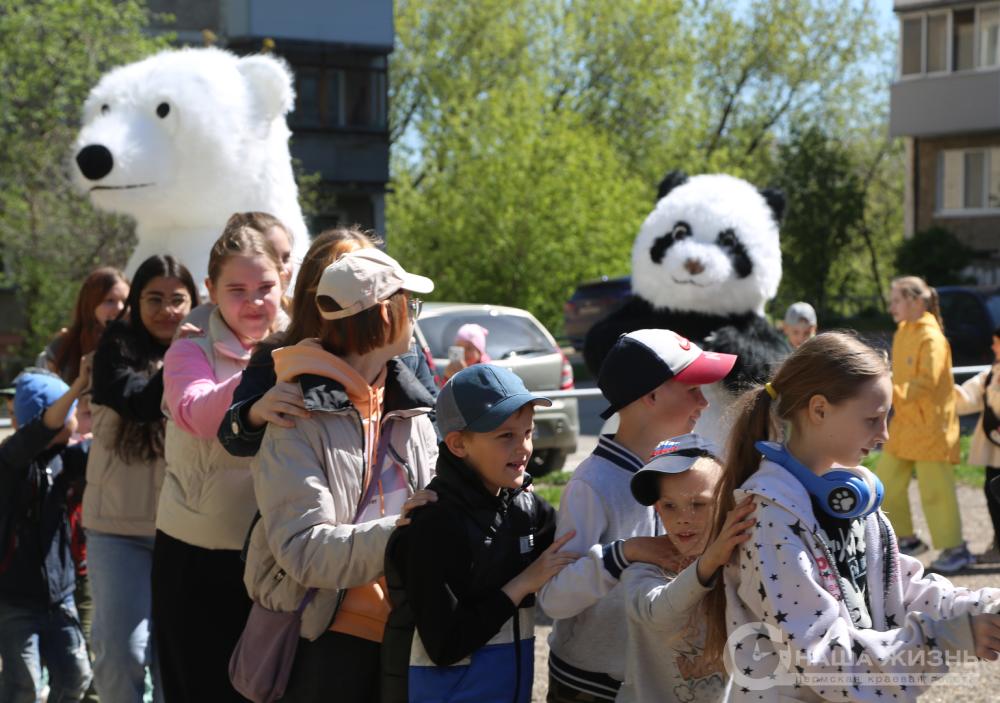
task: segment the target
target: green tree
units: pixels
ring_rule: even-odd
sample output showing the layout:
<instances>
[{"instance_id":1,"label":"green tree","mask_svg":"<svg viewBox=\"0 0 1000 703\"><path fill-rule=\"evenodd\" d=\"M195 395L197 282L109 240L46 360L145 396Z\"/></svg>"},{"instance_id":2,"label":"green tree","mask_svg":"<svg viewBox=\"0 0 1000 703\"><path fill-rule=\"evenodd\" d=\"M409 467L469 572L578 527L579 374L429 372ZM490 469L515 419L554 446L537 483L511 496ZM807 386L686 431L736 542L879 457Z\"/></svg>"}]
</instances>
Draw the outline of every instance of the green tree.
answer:
<instances>
[{"instance_id":1,"label":"green tree","mask_svg":"<svg viewBox=\"0 0 1000 703\"><path fill-rule=\"evenodd\" d=\"M811 302L821 315L830 309L830 291L836 288L838 270L836 263L854 242L864 211L864 194L863 185L851 156L844 145L829 138L823 130L811 126L801 131L795 131L789 141L780 145L778 151L779 176L775 182L788 194L786 213L781 229L783 258L782 303L789 302L789 298L801 298Z\"/></svg>"},{"instance_id":2,"label":"green tree","mask_svg":"<svg viewBox=\"0 0 1000 703\"><path fill-rule=\"evenodd\" d=\"M130 224L124 219L96 212L72 187L68 177L70 146L77 132L82 105L90 89L107 69L142 57L166 45L167 37L153 38L144 33L150 18L143 2L136 0L0 0L0 257L2 261L0 285L15 286L26 309L27 329L20 353L27 359L39 350L53 333L66 324L80 282L93 267L104 264L123 266L135 239Z\"/></svg>"},{"instance_id":3,"label":"green tree","mask_svg":"<svg viewBox=\"0 0 1000 703\"><path fill-rule=\"evenodd\" d=\"M532 310L550 329L561 330L562 305L580 279L628 272L628 255L634 234L649 205L643 187L618 160L611 146L570 111L547 115L535 109L530 90L523 81L507 85L504 92L515 100L485 98L479 101L469 128L453 131L448 167L422 173L419 189L404 170L396 182L388 213L396 224L388 241L390 251L410 266L435 278L437 299L514 305Z\"/></svg>"},{"instance_id":4,"label":"green tree","mask_svg":"<svg viewBox=\"0 0 1000 703\"><path fill-rule=\"evenodd\" d=\"M898 250L895 262L897 275L914 275L922 277L932 286L969 283L969 279L961 272L973 261L974 251L958 239L953 233L942 227L932 227L914 234L912 238L905 240Z\"/></svg>"},{"instance_id":5,"label":"green tree","mask_svg":"<svg viewBox=\"0 0 1000 703\"><path fill-rule=\"evenodd\" d=\"M722 171L768 186L781 171L779 144L788 140L797 124L822 124L830 140L842 140L852 152L871 142L856 138L882 125L886 96L873 90L869 63L874 56L893 61L890 41L878 31L870 2L853 0L752 0L737 7L723 0L686 3L681 0L488 0L458 4L442 0L399 0L395 3L397 46L390 63L393 191L386 201L390 248L433 274L440 256L484 245L483 255L462 260L462 278L450 269L441 296L500 301L489 289L497 265L528 266L545 275L546 269L534 259L561 254L553 283L544 276L525 275L522 284L510 288L506 272L493 284L509 301L528 308L538 298L548 325L557 320L559 304L574 284L596 273L628 271L630 244L664 172L679 167L691 173ZM512 210L520 218L518 232L537 254L530 260L496 261L489 255L489 238L468 222L509 222ZM572 216L593 231L615 231L615 244L605 248L572 245L580 231L562 226L547 227L583 203L594 210ZM885 241L887 222L864 209L873 242ZM588 173L573 169L599 153L602 164ZM575 164L565 146L583 150ZM867 181L874 192L883 186L882 178ZM538 140L563 145L563 150L540 146ZM862 205L870 193L862 187Z\"/></svg>"}]
</instances>

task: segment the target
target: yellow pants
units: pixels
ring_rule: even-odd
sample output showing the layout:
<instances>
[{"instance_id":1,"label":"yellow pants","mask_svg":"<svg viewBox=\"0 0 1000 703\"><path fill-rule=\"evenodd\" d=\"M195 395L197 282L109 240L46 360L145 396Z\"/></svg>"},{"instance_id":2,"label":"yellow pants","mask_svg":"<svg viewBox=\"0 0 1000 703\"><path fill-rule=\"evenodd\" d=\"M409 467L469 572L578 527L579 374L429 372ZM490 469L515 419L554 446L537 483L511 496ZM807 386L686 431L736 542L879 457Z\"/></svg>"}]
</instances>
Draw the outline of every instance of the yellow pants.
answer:
<instances>
[{"instance_id":1,"label":"yellow pants","mask_svg":"<svg viewBox=\"0 0 1000 703\"><path fill-rule=\"evenodd\" d=\"M946 462L908 460L899 458L883 451L876 470L884 485L884 497L882 508L899 537L914 535L908 493L910 480L915 470L923 509L930 530L933 547L943 549L958 546L962 541L961 521L954 479L954 466Z\"/></svg>"}]
</instances>

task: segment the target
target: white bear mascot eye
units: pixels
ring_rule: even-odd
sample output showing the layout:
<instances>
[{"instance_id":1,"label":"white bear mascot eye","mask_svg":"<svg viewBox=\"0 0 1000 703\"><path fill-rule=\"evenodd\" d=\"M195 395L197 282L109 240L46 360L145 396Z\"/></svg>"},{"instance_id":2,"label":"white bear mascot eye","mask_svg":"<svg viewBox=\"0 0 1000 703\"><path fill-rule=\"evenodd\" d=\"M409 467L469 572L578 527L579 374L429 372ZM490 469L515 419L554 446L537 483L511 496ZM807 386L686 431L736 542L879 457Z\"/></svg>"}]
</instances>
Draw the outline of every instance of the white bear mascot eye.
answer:
<instances>
[{"instance_id":1,"label":"white bear mascot eye","mask_svg":"<svg viewBox=\"0 0 1000 703\"><path fill-rule=\"evenodd\" d=\"M281 59L261 55L242 58L217 48L167 50L105 74L91 92L84 106L82 127L73 148L73 181L98 208L135 217L138 243L125 271L130 275L151 254L171 254L188 267L197 282L205 279L209 250L234 212L262 211L275 216L286 225L293 237L293 262L297 267L310 242L299 204L288 146L289 131L284 117L294 106L292 74Z\"/></svg>"}]
</instances>

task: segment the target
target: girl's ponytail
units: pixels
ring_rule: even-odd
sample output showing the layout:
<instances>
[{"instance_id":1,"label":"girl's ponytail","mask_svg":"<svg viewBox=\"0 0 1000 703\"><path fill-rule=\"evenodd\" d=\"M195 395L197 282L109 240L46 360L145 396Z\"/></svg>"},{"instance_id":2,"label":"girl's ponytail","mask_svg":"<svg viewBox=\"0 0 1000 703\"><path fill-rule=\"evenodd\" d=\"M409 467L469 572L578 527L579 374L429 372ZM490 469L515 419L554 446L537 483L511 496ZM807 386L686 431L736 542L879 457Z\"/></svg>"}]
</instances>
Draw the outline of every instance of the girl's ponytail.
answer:
<instances>
[{"instance_id":1,"label":"girl's ponytail","mask_svg":"<svg viewBox=\"0 0 1000 703\"><path fill-rule=\"evenodd\" d=\"M735 506L734 491L742 485L758 468L760 456L754 445L757 441L770 439L774 423L772 419L772 393L776 396L776 390L769 384L746 391L738 400L733 410L735 419L727 443L723 475L716 487L714 525L711 540L721 532L727 515ZM716 660L722 657L727 637L726 616L726 595L724 578L718 577L711 591L705 597L705 610L707 617L706 656Z\"/></svg>"},{"instance_id":2,"label":"girl's ponytail","mask_svg":"<svg viewBox=\"0 0 1000 703\"><path fill-rule=\"evenodd\" d=\"M939 297L937 290L933 286L928 286L929 292L928 310L936 319L943 333L944 330L944 323L941 315Z\"/></svg>"}]
</instances>

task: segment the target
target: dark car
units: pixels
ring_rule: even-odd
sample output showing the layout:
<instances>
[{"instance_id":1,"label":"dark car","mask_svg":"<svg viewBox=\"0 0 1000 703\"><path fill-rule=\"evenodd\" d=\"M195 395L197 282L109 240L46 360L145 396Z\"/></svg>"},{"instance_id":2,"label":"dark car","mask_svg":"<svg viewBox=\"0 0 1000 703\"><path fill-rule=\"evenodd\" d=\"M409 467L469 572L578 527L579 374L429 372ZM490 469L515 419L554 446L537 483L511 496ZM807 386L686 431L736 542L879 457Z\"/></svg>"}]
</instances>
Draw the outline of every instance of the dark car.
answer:
<instances>
[{"instance_id":1,"label":"dark car","mask_svg":"<svg viewBox=\"0 0 1000 703\"><path fill-rule=\"evenodd\" d=\"M627 298L631 293L631 276L612 278L604 276L599 279L580 284L564 307L564 330L568 341L574 349L581 350L587 333L591 327Z\"/></svg>"},{"instance_id":2,"label":"dark car","mask_svg":"<svg viewBox=\"0 0 1000 703\"><path fill-rule=\"evenodd\" d=\"M995 360L991 348L993 331L1000 325L1000 287L994 286L979 287L943 286L937 289L939 296L941 315L944 322L944 332L951 346L954 366L966 366L990 364Z\"/></svg>"}]
</instances>

